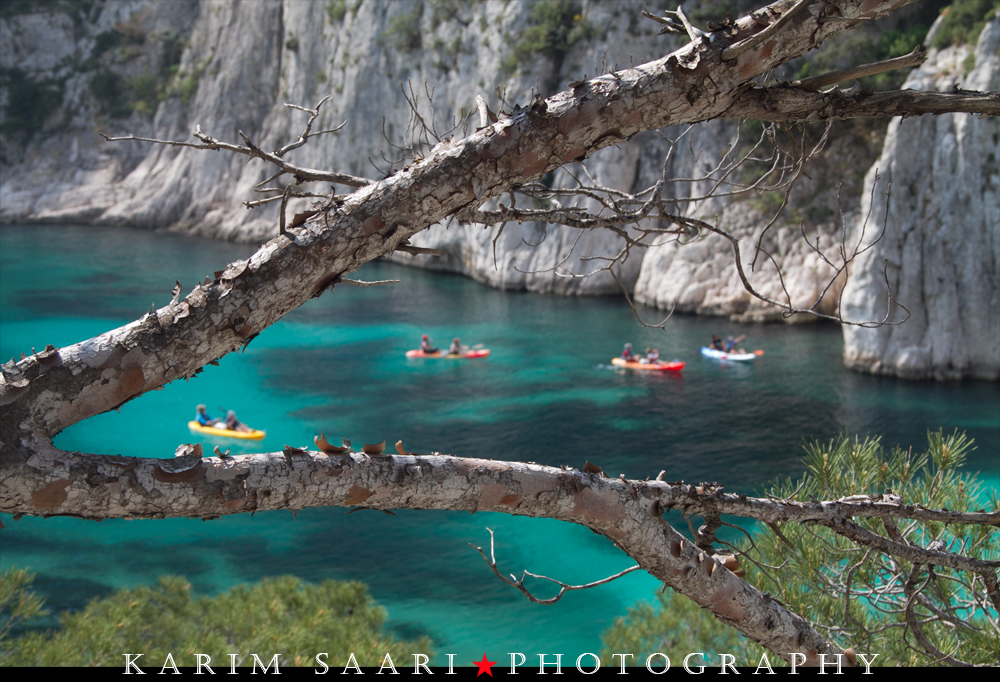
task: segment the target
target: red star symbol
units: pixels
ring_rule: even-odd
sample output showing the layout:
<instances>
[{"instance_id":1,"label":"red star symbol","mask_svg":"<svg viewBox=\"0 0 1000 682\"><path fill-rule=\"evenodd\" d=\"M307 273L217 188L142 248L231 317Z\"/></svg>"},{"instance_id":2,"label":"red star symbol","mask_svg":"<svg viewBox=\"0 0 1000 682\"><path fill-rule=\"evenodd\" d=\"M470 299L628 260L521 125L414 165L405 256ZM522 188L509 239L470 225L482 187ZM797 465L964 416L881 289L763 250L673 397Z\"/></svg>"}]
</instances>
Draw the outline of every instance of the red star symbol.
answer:
<instances>
[{"instance_id":1,"label":"red star symbol","mask_svg":"<svg viewBox=\"0 0 1000 682\"><path fill-rule=\"evenodd\" d=\"M480 669L478 670L477 677L484 673L485 673L492 677L491 667L497 663L495 662L489 662L485 653L484 654L482 661L473 663Z\"/></svg>"}]
</instances>

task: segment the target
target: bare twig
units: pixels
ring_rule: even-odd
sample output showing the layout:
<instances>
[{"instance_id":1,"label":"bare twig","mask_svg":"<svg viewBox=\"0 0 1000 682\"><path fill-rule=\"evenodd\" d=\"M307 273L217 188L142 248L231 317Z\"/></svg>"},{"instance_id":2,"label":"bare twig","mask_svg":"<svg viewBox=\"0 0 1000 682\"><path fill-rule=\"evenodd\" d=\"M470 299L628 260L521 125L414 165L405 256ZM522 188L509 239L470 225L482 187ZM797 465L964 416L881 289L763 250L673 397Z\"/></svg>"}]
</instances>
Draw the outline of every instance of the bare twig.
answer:
<instances>
[{"instance_id":1,"label":"bare twig","mask_svg":"<svg viewBox=\"0 0 1000 682\"><path fill-rule=\"evenodd\" d=\"M608 583L627 574L640 569L639 565L632 566L614 575L583 585L570 585L549 577L538 575L524 570L521 579L516 578L512 573L509 579L499 572L497 567L494 544L495 543L494 532L487 527L491 537L490 550L490 558L487 558L482 548L469 543L483 558L497 577L507 584L516 588L533 603L545 605L553 604L560 600L567 591L574 591L588 589ZM558 594L552 598L542 599L535 596L524 586L524 577L531 577L553 583L560 587Z\"/></svg>"},{"instance_id":2,"label":"bare twig","mask_svg":"<svg viewBox=\"0 0 1000 682\"><path fill-rule=\"evenodd\" d=\"M908 68L918 66L924 63L928 56L926 52L921 52L919 44L911 53L900 57L850 68L817 76L791 82L791 86L814 90L846 81L865 77L902 68Z\"/></svg>"}]
</instances>

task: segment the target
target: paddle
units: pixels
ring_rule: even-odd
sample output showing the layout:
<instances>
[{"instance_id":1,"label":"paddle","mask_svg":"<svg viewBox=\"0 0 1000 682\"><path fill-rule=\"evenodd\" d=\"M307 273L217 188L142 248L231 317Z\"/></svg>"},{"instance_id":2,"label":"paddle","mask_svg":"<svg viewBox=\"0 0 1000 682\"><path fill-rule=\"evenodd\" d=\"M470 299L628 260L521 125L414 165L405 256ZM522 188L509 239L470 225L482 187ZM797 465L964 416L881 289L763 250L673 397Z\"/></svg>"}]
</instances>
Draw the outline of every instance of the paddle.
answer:
<instances>
[{"instance_id":1,"label":"paddle","mask_svg":"<svg viewBox=\"0 0 1000 682\"><path fill-rule=\"evenodd\" d=\"M473 346L472 347L473 350L478 350L483 348L485 344L481 343Z\"/></svg>"}]
</instances>

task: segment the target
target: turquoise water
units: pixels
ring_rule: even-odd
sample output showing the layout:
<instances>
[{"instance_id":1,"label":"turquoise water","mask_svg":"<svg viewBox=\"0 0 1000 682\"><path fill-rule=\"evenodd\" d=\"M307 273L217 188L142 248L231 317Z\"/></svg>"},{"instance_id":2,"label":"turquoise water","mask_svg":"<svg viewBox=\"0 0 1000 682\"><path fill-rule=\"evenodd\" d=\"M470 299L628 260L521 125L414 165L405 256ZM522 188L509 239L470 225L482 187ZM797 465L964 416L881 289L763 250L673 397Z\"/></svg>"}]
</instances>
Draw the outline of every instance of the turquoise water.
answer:
<instances>
[{"instance_id":1,"label":"turquoise water","mask_svg":"<svg viewBox=\"0 0 1000 682\"><path fill-rule=\"evenodd\" d=\"M664 331L641 329L619 298L561 298L495 291L459 277L374 262L359 273L362 279L401 279L404 283L364 289L342 286L301 308L255 339L245 353L231 355L189 382L179 382L69 429L55 440L60 448L169 458L177 444L193 440L185 425L200 401L213 413L235 408L243 421L269 432L263 444L213 441L238 453L311 445L315 433L359 443L402 440L407 450L579 466L589 459L611 474L642 478L666 469L668 480L717 481L734 491L753 492L773 478L801 473L802 441L841 434L882 434L885 443L923 448L928 429L964 429L978 442L968 466L1000 486L1000 388L995 384L905 382L850 373L840 365L841 335L833 326L736 325L722 320L676 316ZM182 520L95 522L2 516L0 566L28 566L37 573L36 586L53 610L79 608L89 599L116 589L153 583L162 573L184 574L200 592L212 593L242 582L290 572L313 582L328 578L363 580L389 612L390 627L401 636L430 635L439 653L456 653L460 662L513 652L578 654L598 650L600 633L635 600L649 599L659 584L647 575L633 574L602 588L568 595L555 606L535 606L496 579L468 543L488 545L488 527L496 531L499 566L508 573L525 569L571 582L593 581L631 565L607 540L575 525L486 513L400 512L395 516L331 508L237 516L209 522ZM252 253L252 247L123 229L3 226L0 230L0 359L83 340L168 303L175 278L188 289L224 264ZM446 345L453 336L492 349L489 358L476 361L406 361L402 351L417 346L421 332ZM609 364L624 342L660 348L661 358L686 361L684 372L649 375L615 369ZM702 358L697 350L713 334L749 334L744 347L767 350L754 364L730 366Z\"/></svg>"}]
</instances>

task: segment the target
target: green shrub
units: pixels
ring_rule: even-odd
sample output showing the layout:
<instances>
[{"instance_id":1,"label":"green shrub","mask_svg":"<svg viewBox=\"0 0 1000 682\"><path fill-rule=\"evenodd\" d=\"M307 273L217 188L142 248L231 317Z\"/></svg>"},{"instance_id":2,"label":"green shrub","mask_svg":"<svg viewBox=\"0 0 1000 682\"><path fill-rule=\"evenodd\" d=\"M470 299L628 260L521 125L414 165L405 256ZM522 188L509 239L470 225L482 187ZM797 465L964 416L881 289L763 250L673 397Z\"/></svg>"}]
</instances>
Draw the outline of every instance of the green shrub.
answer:
<instances>
[{"instance_id":1,"label":"green shrub","mask_svg":"<svg viewBox=\"0 0 1000 682\"><path fill-rule=\"evenodd\" d=\"M65 0L3 0L0 4L0 18L7 19L17 15L35 13L56 11L65 8L66 3Z\"/></svg>"},{"instance_id":2,"label":"green shrub","mask_svg":"<svg viewBox=\"0 0 1000 682\"><path fill-rule=\"evenodd\" d=\"M534 54L542 54L551 58L559 68L564 57L578 41L589 39L595 34L589 22L582 16L579 5L571 0L539 0L532 11L531 23L511 52L502 60L502 68L507 73L514 73L520 65L528 62Z\"/></svg>"},{"instance_id":3,"label":"green shrub","mask_svg":"<svg viewBox=\"0 0 1000 682\"><path fill-rule=\"evenodd\" d=\"M64 87L61 81L53 79L38 81L34 80L19 68L15 67L1 72L3 84L7 92L7 104L4 111L4 119L0 126L0 132L18 136L25 143L42 128L47 117L63 103Z\"/></svg>"},{"instance_id":4,"label":"green shrub","mask_svg":"<svg viewBox=\"0 0 1000 682\"><path fill-rule=\"evenodd\" d=\"M940 49L951 45L968 44L975 44L987 20L1000 9L1000 0L957 0L943 11L944 19L933 41L933 47Z\"/></svg>"},{"instance_id":5,"label":"green shrub","mask_svg":"<svg viewBox=\"0 0 1000 682\"><path fill-rule=\"evenodd\" d=\"M975 52L970 52L963 61L963 77L967 77L971 71L975 68L976 62L976 57Z\"/></svg>"},{"instance_id":6,"label":"green shrub","mask_svg":"<svg viewBox=\"0 0 1000 682\"><path fill-rule=\"evenodd\" d=\"M709 662L722 652L736 655L738 664L745 665L751 660L759 661L764 649L743 636L733 628L722 623L689 598L672 592L656 594L656 604L641 602L628 609L627 615L619 618L601 637L602 647L600 654L602 666L615 667L620 666L620 659L611 658L614 653L633 653L633 658L626 664L642 666L650 654L660 652L670 655L674 666L681 662L674 660L674 652L702 652ZM689 664L693 667L700 664L695 657Z\"/></svg>"},{"instance_id":7,"label":"green shrub","mask_svg":"<svg viewBox=\"0 0 1000 682\"><path fill-rule=\"evenodd\" d=\"M382 632L387 613L372 601L363 583L327 581L314 586L291 576L270 579L211 597L195 597L186 579L166 576L154 587L123 590L106 598L94 600L81 612L61 614L59 629L47 632L30 632L6 641L0 629L0 661L12 666L121 666L123 652L145 653L139 665L160 666L171 651L178 666L194 666L194 653L209 654L216 669L229 667L229 653L241 653L244 666L252 665L251 651L259 654L266 664L275 653L282 664L316 666L315 654L327 651L329 666L344 665L352 651L361 666L380 665L387 651L396 662L407 660L413 652L432 654L430 641L423 639L413 642L397 641ZM18 599L42 606L26 588L29 581L7 572L0 581L0 624L16 613ZM12 594L5 602L3 594Z\"/></svg>"},{"instance_id":8,"label":"green shrub","mask_svg":"<svg viewBox=\"0 0 1000 682\"><path fill-rule=\"evenodd\" d=\"M420 29L420 16L416 13L398 15L393 18L387 31L383 35L391 41L393 46L398 50L406 52L420 49L422 44L422 37Z\"/></svg>"},{"instance_id":9,"label":"green shrub","mask_svg":"<svg viewBox=\"0 0 1000 682\"><path fill-rule=\"evenodd\" d=\"M341 22L344 18L347 12L346 0L329 0L326 6L326 14L331 24L336 24Z\"/></svg>"},{"instance_id":10,"label":"green shrub","mask_svg":"<svg viewBox=\"0 0 1000 682\"><path fill-rule=\"evenodd\" d=\"M35 595L29 589L34 577L25 570L14 567L6 571L0 572L0 664L5 662L6 643L15 629L23 623L48 614L43 608L43 601Z\"/></svg>"},{"instance_id":11,"label":"green shrub","mask_svg":"<svg viewBox=\"0 0 1000 682\"><path fill-rule=\"evenodd\" d=\"M432 15L432 27L435 29L442 23L452 20L459 12L461 8L462 0L429 0L433 10Z\"/></svg>"},{"instance_id":12,"label":"green shrub","mask_svg":"<svg viewBox=\"0 0 1000 682\"><path fill-rule=\"evenodd\" d=\"M120 44L122 37L121 33L116 28L112 28L108 30L100 33L95 38L95 42L91 52L91 58L95 58L112 49Z\"/></svg>"},{"instance_id":13,"label":"green shrub","mask_svg":"<svg viewBox=\"0 0 1000 682\"><path fill-rule=\"evenodd\" d=\"M133 110L145 116L151 116L155 113L161 99L160 92L160 82L156 75L145 73L128 80L126 86L129 92L130 105Z\"/></svg>"},{"instance_id":14,"label":"green shrub","mask_svg":"<svg viewBox=\"0 0 1000 682\"><path fill-rule=\"evenodd\" d=\"M175 32L169 32L163 37L161 51L161 74L169 74L176 71L176 67L180 64L184 50L186 46L186 41Z\"/></svg>"},{"instance_id":15,"label":"green shrub","mask_svg":"<svg viewBox=\"0 0 1000 682\"><path fill-rule=\"evenodd\" d=\"M91 93L97 101L100 112L114 118L123 118L128 116L131 112L130 102L125 82L121 76L106 69L101 69L92 76L90 83Z\"/></svg>"}]
</instances>

